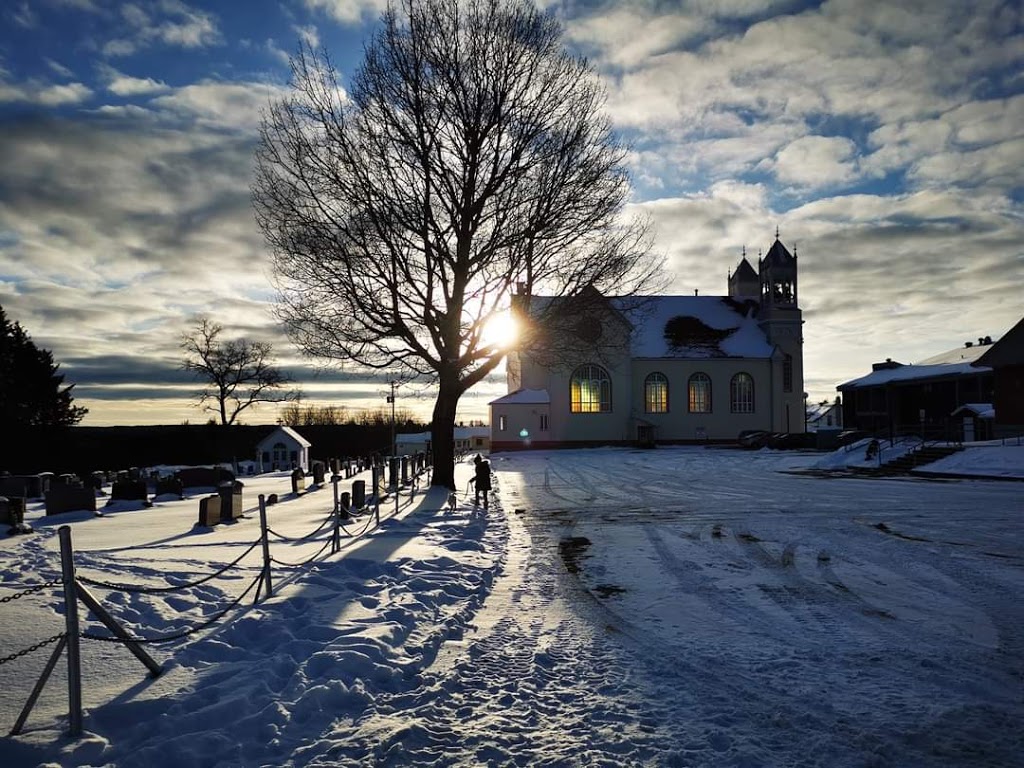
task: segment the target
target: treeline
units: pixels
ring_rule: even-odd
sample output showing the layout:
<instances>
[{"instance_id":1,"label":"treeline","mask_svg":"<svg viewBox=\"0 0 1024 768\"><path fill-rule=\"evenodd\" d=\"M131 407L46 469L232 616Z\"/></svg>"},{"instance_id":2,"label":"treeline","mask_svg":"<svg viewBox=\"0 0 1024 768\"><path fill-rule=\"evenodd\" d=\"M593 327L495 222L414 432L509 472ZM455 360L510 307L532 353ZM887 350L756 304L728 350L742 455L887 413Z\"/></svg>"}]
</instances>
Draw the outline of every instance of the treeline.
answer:
<instances>
[{"instance_id":1,"label":"treeline","mask_svg":"<svg viewBox=\"0 0 1024 768\"><path fill-rule=\"evenodd\" d=\"M27 427L5 430L0 443L0 470L16 474L32 474L44 471L59 473L87 473L98 470L113 470L160 465L203 465L256 459L256 445L275 429L275 425L227 426L213 424L187 425L168 426L94 427ZM311 445L311 459L327 460L333 457L357 456L389 452L391 443L390 411L386 423L357 423L298 425L294 427ZM396 423L396 432L419 432L428 430L430 426L410 419Z\"/></svg>"},{"instance_id":2,"label":"treeline","mask_svg":"<svg viewBox=\"0 0 1024 768\"><path fill-rule=\"evenodd\" d=\"M319 405L294 402L279 409L279 423L295 427L352 425L377 427L382 426L390 427L392 416L390 408L364 409L351 410L343 405ZM418 423L412 410L400 407L395 410L395 424L405 425ZM403 426L401 431L409 431Z\"/></svg>"}]
</instances>

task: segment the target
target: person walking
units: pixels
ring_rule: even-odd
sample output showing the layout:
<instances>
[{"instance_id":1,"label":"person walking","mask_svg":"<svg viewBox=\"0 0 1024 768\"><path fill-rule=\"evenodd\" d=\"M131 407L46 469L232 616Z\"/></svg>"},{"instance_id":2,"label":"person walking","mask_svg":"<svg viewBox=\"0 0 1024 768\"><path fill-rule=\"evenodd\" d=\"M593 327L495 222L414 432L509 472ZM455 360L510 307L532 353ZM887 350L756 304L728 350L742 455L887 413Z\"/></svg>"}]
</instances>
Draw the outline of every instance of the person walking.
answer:
<instances>
[{"instance_id":1,"label":"person walking","mask_svg":"<svg viewBox=\"0 0 1024 768\"><path fill-rule=\"evenodd\" d=\"M474 459L475 468L474 483L475 492L474 505L479 506L480 502L481 494L483 495L483 505L486 510L488 507L488 495L491 489L491 467L490 462L479 454L477 454Z\"/></svg>"}]
</instances>

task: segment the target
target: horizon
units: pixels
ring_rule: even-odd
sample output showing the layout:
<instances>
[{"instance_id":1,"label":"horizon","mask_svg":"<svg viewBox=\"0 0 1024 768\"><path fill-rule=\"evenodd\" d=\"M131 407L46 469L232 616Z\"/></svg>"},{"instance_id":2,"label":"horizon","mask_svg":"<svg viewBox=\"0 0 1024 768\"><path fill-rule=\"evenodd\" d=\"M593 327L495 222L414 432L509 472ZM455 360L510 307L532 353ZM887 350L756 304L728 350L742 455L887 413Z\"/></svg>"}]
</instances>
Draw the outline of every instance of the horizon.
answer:
<instances>
[{"instance_id":1,"label":"horizon","mask_svg":"<svg viewBox=\"0 0 1024 768\"><path fill-rule=\"evenodd\" d=\"M984 337L1001 338L1024 314L1019 288L1024 282L1024 51L1020 8L1012 2L921 2L913 8L867 3L777 0L725 5L545 0L538 3L561 19L570 51L587 57L605 83L611 127L633 148L628 158L634 195L626 213L647 215L675 295L725 295L727 272L771 246L773 232L800 257L800 299L805 321L804 371L808 404L835 399L837 385L870 373L872 362L918 362ZM257 0L245 5L149 0L117 6L102 0L16 4L0 12L0 304L59 365L78 405L89 408L82 427L203 423L208 415L190 403L195 384L179 366L178 338L201 311L234 335L273 342L277 362L303 386L304 402L373 411L384 407L389 375L325 367L298 354L272 316L274 294L267 252L251 211L249 187L260 110L287 93L288 59L300 42L327 47L346 85L361 59L363 42L376 23L383 0ZM457 419L490 421L486 403L505 393L503 366L461 399ZM428 422L434 404L430 387L403 385L397 403ZM276 424L278 409L265 406L243 414L246 424Z\"/></svg>"}]
</instances>

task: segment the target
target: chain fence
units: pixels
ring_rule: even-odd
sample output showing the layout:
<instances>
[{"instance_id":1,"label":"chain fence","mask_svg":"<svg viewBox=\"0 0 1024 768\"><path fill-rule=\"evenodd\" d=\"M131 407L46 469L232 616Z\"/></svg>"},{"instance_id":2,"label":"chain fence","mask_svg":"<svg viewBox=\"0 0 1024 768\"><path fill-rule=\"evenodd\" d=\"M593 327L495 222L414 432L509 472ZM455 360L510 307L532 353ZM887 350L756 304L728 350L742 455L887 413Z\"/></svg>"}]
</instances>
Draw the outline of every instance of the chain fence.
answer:
<instances>
[{"instance_id":1,"label":"chain fence","mask_svg":"<svg viewBox=\"0 0 1024 768\"><path fill-rule=\"evenodd\" d=\"M338 503L336 493L334 507L325 519L310 532L298 537L284 535L267 526L265 497L259 496L261 535L233 560L210 573L181 584L155 586L108 581L76 573L69 526L60 527L62 576L0 597L3 605L62 585L66 630L0 658L0 666L17 660L55 643L61 643L54 651L10 735L17 735L62 652L67 651L70 666L76 669L69 674L70 731L74 737L81 734L81 688L78 639L125 644L157 677L163 669L138 646L173 642L196 634L216 624L255 590L258 603L261 586L265 586L268 599L273 594L271 565L294 569L304 567L319 560L330 547L332 554L339 551L341 535L350 540L359 539L381 522L381 498L375 494L363 510L369 513L359 527L349 515L353 511ZM216 612L199 623L169 633L152 635L128 633L87 589L86 585L114 592L155 595L182 592L206 583L237 567L262 543L263 547L263 562L259 572L241 593ZM270 555L270 536L285 544L296 544L319 540L317 536L329 528L330 532L316 552L301 561L292 562ZM77 618L79 600L110 630L110 635L78 629ZM412 504L420 479L418 472L413 478L411 492L406 504ZM396 482L394 489L397 513L400 488Z\"/></svg>"}]
</instances>

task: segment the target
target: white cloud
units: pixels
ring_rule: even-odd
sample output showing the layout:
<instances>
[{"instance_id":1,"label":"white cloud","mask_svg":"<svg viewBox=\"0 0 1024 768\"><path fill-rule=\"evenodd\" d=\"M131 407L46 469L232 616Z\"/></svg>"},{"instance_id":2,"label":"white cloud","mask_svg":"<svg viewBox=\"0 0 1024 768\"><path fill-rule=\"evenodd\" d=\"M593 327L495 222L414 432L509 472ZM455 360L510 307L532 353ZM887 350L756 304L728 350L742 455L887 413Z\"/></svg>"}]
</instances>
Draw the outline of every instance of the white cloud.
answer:
<instances>
[{"instance_id":1,"label":"white cloud","mask_svg":"<svg viewBox=\"0 0 1024 768\"><path fill-rule=\"evenodd\" d=\"M107 89L111 92L121 97L141 96L158 93L162 93L171 89L167 84L150 78L138 78L123 74L107 67L106 72L108 78Z\"/></svg>"},{"instance_id":2,"label":"white cloud","mask_svg":"<svg viewBox=\"0 0 1024 768\"><path fill-rule=\"evenodd\" d=\"M126 56L155 43L184 48L199 48L219 44L222 40L216 19L212 14L193 8L178 0L160 0L145 7L136 3L128 3L121 6L120 11L123 20L127 26L126 34L121 34L104 44L101 49L104 55L109 57Z\"/></svg>"},{"instance_id":3,"label":"white cloud","mask_svg":"<svg viewBox=\"0 0 1024 768\"><path fill-rule=\"evenodd\" d=\"M77 82L62 84L48 84L34 80L24 83L15 83L0 81L0 102L27 103L48 107L53 107L84 102L92 96L92 90L84 84Z\"/></svg>"},{"instance_id":4,"label":"white cloud","mask_svg":"<svg viewBox=\"0 0 1024 768\"><path fill-rule=\"evenodd\" d=\"M228 127L254 133L260 122L262 112L272 99L280 98L286 92L279 86L260 83L242 83L203 81L183 87L153 100L152 104L166 112L196 120L205 125L223 128Z\"/></svg>"},{"instance_id":5,"label":"white cloud","mask_svg":"<svg viewBox=\"0 0 1024 768\"><path fill-rule=\"evenodd\" d=\"M313 11L321 11L342 24L357 24L366 18L377 16L387 8L387 0L303 0L306 7Z\"/></svg>"},{"instance_id":6,"label":"white cloud","mask_svg":"<svg viewBox=\"0 0 1024 768\"><path fill-rule=\"evenodd\" d=\"M293 29L303 43L308 46L315 49L320 47L321 41L318 29L315 25L310 24L304 26L294 25Z\"/></svg>"},{"instance_id":7,"label":"white cloud","mask_svg":"<svg viewBox=\"0 0 1024 768\"><path fill-rule=\"evenodd\" d=\"M265 43L266 51L280 62L287 65L290 59L289 54L278 45L274 39L268 38Z\"/></svg>"},{"instance_id":8,"label":"white cloud","mask_svg":"<svg viewBox=\"0 0 1024 768\"><path fill-rule=\"evenodd\" d=\"M75 75L72 70L56 61L48 57L47 56L44 60L49 68L56 74L62 77L71 78Z\"/></svg>"},{"instance_id":9,"label":"white cloud","mask_svg":"<svg viewBox=\"0 0 1024 768\"><path fill-rule=\"evenodd\" d=\"M856 147L852 141L844 137L805 136L789 144L776 155L773 161L767 161L764 165L771 169L780 181L800 187L811 188L835 186L848 182L856 177L856 163L851 161L856 152Z\"/></svg>"},{"instance_id":10,"label":"white cloud","mask_svg":"<svg viewBox=\"0 0 1024 768\"><path fill-rule=\"evenodd\" d=\"M15 9L10 12L15 23L26 29L30 29L35 28L38 24L38 17L27 2L22 2Z\"/></svg>"}]
</instances>

